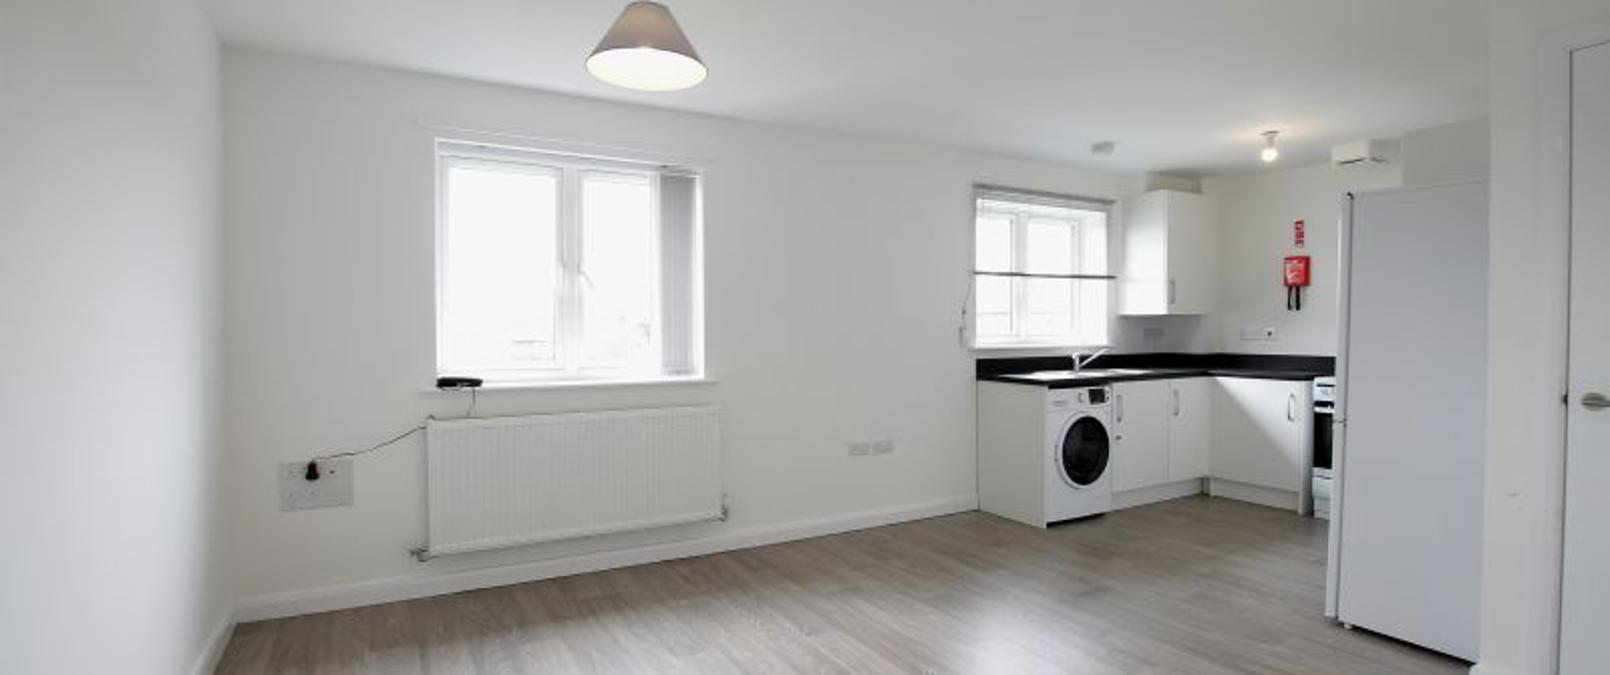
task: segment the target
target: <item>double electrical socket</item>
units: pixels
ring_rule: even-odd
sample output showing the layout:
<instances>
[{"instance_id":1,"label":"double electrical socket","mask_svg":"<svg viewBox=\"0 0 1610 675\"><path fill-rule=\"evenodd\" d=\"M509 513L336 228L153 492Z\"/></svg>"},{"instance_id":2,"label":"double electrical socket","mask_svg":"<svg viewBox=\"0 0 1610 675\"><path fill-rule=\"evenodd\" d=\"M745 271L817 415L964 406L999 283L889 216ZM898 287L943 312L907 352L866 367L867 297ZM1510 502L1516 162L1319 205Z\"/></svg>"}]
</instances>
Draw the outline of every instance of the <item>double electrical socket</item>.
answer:
<instances>
[{"instance_id":1,"label":"double electrical socket","mask_svg":"<svg viewBox=\"0 0 1610 675\"><path fill-rule=\"evenodd\" d=\"M353 504L353 484L352 459L347 458L318 462L319 479L307 480L307 462L296 462L282 463L279 467L278 478L281 511L290 511L348 506Z\"/></svg>"},{"instance_id":2,"label":"double electrical socket","mask_svg":"<svg viewBox=\"0 0 1610 675\"><path fill-rule=\"evenodd\" d=\"M853 457L892 454L895 450L895 442L891 439L880 439L869 441L854 441L849 444L849 454Z\"/></svg>"},{"instance_id":3,"label":"double electrical socket","mask_svg":"<svg viewBox=\"0 0 1610 675\"><path fill-rule=\"evenodd\" d=\"M1278 340L1278 330L1273 327L1243 327L1240 331L1240 340L1245 341L1273 341Z\"/></svg>"}]
</instances>

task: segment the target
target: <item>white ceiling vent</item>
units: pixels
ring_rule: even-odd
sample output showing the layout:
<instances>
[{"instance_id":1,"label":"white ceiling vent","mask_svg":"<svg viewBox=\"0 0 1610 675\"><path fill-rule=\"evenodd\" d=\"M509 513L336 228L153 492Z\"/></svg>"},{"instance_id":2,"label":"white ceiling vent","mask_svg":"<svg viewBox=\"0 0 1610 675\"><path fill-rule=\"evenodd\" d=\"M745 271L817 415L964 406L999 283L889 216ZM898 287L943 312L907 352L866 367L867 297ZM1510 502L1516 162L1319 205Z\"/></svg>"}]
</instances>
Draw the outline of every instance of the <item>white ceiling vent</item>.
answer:
<instances>
[{"instance_id":1,"label":"white ceiling vent","mask_svg":"<svg viewBox=\"0 0 1610 675\"><path fill-rule=\"evenodd\" d=\"M1382 164L1389 161L1389 154L1391 149L1388 142L1380 140L1364 140L1334 145L1331 150L1331 165L1340 167L1345 166Z\"/></svg>"}]
</instances>

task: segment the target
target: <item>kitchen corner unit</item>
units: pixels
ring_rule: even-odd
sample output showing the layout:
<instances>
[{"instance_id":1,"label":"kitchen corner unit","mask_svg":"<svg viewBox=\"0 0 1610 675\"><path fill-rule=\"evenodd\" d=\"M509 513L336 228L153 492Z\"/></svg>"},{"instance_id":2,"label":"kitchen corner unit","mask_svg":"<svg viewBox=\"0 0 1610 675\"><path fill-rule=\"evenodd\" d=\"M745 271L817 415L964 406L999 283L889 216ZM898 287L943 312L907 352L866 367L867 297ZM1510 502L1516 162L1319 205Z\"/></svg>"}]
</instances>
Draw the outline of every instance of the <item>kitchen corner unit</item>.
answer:
<instances>
[{"instance_id":1,"label":"kitchen corner unit","mask_svg":"<svg viewBox=\"0 0 1610 675\"><path fill-rule=\"evenodd\" d=\"M1227 354L1164 354L1104 356L1093 369L1071 372L1066 358L1000 359L979 361L979 473L988 474L992 448L1007 443L1008 425L992 424L1021 392L1110 386L1112 394L1112 507L1124 508L1201 493L1305 513L1309 512L1313 438L1312 380L1333 373L1334 361L1326 357L1255 356Z\"/></svg>"}]
</instances>

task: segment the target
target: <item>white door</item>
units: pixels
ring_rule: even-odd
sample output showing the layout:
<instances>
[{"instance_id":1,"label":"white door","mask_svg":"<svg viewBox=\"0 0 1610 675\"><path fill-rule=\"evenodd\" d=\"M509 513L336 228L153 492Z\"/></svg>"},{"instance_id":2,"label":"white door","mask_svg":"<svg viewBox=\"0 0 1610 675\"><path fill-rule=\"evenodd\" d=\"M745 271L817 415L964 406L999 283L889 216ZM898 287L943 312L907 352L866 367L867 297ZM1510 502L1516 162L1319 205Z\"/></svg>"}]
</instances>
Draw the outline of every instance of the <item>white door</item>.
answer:
<instances>
[{"instance_id":1,"label":"white door","mask_svg":"<svg viewBox=\"0 0 1610 675\"><path fill-rule=\"evenodd\" d=\"M1115 434L1113 491L1123 491L1159 485L1168 482L1170 466L1169 451L1169 422L1171 413L1169 389L1166 381L1121 382L1114 385L1115 405Z\"/></svg>"},{"instance_id":2,"label":"white door","mask_svg":"<svg viewBox=\"0 0 1610 675\"><path fill-rule=\"evenodd\" d=\"M1305 407L1307 382L1221 377L1218 381L1213 407L1211 475L1215 478L1300 494L1303 487L1306 455L1304 446L1305 432L1311 425L1311 402Z\"/></svg>"},{"instance_id":3,"label":"white door","mask_svg":"<svg viewBox=\"0 0 1610 675\"><path fill-rule=\"evenodd\" d=\"M1610 395L1610 267L1610 187L1610 43L1575 51L1572 60L1570 345L1567 433L1565 537L1560 652L1561 675L1601 674L1610 660L1610 588L1605 579L1610 571L1610 414L1605 397Z\"/></svg>"},{"instance_id":4,"label":"white door","mask_svg":"<svg viewBox=\"0 0 1610 675\"><path fill-rule=\"evenodd\" d=\"M1208 378L1188 378L1169 381L1172 398L1172 415L1169 434L1170 480L1177 481L1205 477L1209 470L1209 452L1211 440L1211 410L1212 380Z\"/></svg>"},{"instance_id":5,"label":"white door","mask_svg":"<svg viewBox=\"0 0 1610 675\"><path fill-rule=\"evenodd\" d=\"M1168 222L1168 313L1192 315L1210 313L1215 303L1215 285L1217 281L1214 258L1217 242L1213 209L1205 196L1195 194L1170 192Z\"/></svg>"},{"instance_id":6,"label":"white door","mask_svg":"<svg viewBox=\"0 0 1610 675\"><path fill-rule=\"evenodd\" d=\"M1142 195L1125 203L1124 250L1125 255L1122 276L1122 313L1128 315L1159 315L1169 313L1168 277L1171 273L1168 264L1169 242L1168 238L1169 192L1157 191Z\"/></svg>"}]
</instances>

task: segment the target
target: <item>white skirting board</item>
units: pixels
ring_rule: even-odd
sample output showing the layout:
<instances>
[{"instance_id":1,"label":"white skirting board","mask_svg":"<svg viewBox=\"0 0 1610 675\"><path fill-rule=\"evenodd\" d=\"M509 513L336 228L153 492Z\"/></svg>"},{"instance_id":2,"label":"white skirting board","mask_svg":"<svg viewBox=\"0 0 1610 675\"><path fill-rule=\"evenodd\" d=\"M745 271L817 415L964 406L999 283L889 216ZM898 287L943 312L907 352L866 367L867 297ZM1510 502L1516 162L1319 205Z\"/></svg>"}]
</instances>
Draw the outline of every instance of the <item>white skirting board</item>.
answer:
<instances>
[{"instance_id":1,"label":"white skirting board","mask_svg":"<svg viewBox=\"0 0 1610 675\"><path fill-rule=\"evenodd\" d=\"M1296 493L1222 479L1206 478L1202 479L1192 479L1121 492L1114 493L1112 505L1113 510L1125 509L1202 494L1286 510L1296 510Z\"/></svg>"},{"instance_id":2,"label":"white skirting board","mask_svg":"<svg viewBox=\"0 0 1610 675\"><path fill-rule=\"evenodd\" d=\"M212 675L217 668L223 656L234 631L236 621L231 610L222 620L209 637L190 672L190 675Z\"/></svg>"},{"instance_id":3,"label":"white skirting board","mask_svg":"<svg viewBox=\"0 0 1610 675\"><path fill-rule=\"evenodd\" d=\"M1299 506L1300 496L1295 492L1269 488L1225 479L1209 478L1208 483L1208 494L1217 497L1233 499L1285 510L1300 511Z\"/></svg>"},{"instance_id":4,"label":"white skirting board","mask_svg":"<svg viewBox=\"0 0 1610 675\"><path fill-rule=\"evenodd\" d=\"M977 495L961 495L928 502L804 520L730 530L707 537L444 574L399 576L341 585L259 596L242 600L237 607L236 620L248 622L350 608L514 584L767 545L977 510Z\"/></svg>"},{"instance_id":5,"label":"white skirting board","mask_svg":"<svg viewBox=\"0 0 1610 675\"><path fill-rule=\"evenodd\" d=\"M1114 510L1134 507L1197 495L1204 493L1204 484L1202 479L1191 479L1162 485L1114 493L1112 500L1112 506Z\"/></svg>"}]
</instances>

